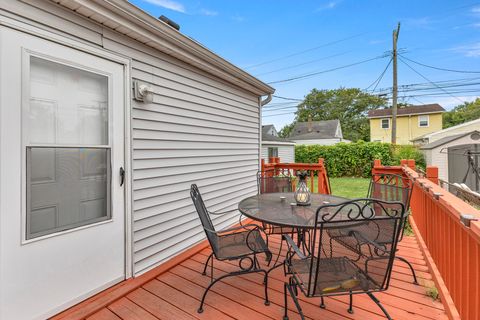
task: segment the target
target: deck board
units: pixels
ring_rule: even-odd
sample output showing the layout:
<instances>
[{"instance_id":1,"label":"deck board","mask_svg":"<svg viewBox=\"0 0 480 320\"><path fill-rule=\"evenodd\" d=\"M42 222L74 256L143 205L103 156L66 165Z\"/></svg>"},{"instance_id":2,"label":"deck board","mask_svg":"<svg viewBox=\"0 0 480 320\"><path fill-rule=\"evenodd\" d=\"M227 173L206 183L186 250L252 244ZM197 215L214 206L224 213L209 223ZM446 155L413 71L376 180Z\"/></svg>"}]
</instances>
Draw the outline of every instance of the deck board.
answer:
<instances>
[{"instance_id":1,"label":"deck board","mask_svg":"<svg viewBox=\"0 0 480 320\"><path fill-rule=\"evenodd\" d=\"M260 320L283 319L283 285L285 278L280 267L271 273L269 279L269 292L270 306L264 306L264 292L261 274L252 274L228 278L216 284L207 295L203 313L198 315L197 310L202 295L209 282L209 276L202 275L203 265L211 249L204 249L161 275L91 316L89 320L183 319L219 319ZM420 285L413 285L409 267L397 260L394 265L390 287L386 292L378 293L376 295L394 319L421 320L448 319L441 302L433 300L426 295L427 287L434 284L415 237L405 237L399 245L399 255L408 259L416 270ZM320 298L306 298L300 293L300 302L307 319L326 319L330 320L353 319L385 319L379 308L364 294L354 296L354 314L347 313L348 297L341 296L325 298L327 309L319 309ZM216 277L237 269L235 262L223 261L214 261L214 273ZM289 318L295 320L300 319L290 298L289 299ZM278 252L280 244L279 238L271 237L270 246L273 252Z\"/></svg>"}]
</instances>

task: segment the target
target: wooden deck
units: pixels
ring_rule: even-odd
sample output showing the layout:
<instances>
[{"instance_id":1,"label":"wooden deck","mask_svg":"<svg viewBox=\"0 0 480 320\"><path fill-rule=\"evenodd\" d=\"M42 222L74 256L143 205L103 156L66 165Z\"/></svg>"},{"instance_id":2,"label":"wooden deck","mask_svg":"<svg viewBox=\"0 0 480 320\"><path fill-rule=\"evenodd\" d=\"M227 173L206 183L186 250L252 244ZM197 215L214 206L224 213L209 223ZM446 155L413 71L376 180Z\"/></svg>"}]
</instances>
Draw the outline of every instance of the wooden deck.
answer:
<instances>
[{"instance_id":1,"label":"wooden deck","mask_svg":"<svg viewBox=\"0 0 480 320\"><path fill-rule=\"evenodd\" d=\"M283 319L283 284L285 280L281 268L272 272L269 281L269 297L272 305L266 307L263 303L263 294L262 277L257 274L228 278L214 286L207 296L203 315L196 312L205 287L209 284L209 277L201 275L202 267L211 249L204 249L171 269L86 318L92 320L145 319L237 319L242 320ZM405 257L414 265L421 285L413 285L409 269L400 262L395 263L390 287L388 291L376 295L394 319L448 319L442 303L426 296L427 287L434 286L415 237L406 237L399 245L399 255ZM379 308L365 295L354 296L354 314L347 313L348 297L325 298L326 309L319 309L319 299L306 299L300 294L301 304L307 318L312 319L378 319L384 318ZM220 275L235 269L236 265L232 263L215 261L215 274ZM289 297L289 319L300 319ZM279 246L279 238L270 237L272 252Z\"/></svg>"}]
</instances>

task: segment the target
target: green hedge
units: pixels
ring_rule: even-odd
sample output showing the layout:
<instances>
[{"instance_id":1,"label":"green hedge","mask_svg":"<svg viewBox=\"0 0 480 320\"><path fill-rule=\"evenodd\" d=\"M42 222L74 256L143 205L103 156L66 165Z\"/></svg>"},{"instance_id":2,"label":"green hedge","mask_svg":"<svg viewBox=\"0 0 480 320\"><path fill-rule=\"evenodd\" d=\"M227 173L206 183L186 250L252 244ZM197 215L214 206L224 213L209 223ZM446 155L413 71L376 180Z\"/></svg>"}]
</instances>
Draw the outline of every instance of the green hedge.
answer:
<instances>
[{"instance_id":1,"label":"green hedge","mask_svg":"<svg viewBox=\"0 0 480 320\"><path fill-rule=\"evenodd\" d=\"M371 168L375 159L380 159L384 165L395 165L399 164L401 159L415 159L417 164L421 167L425 166L423 154L415 147L408 145L401 145L393 146L387 143L371 142L366 142L361 141L354 143L340 143L331 146L315 145L299 145L295 147L295 162L300 163L317 163L319 158L324 158L326 163L328 173L330 177L340 177L344 176L359 177L369 177L371 174Z\"/></svg>"}]
</instances>

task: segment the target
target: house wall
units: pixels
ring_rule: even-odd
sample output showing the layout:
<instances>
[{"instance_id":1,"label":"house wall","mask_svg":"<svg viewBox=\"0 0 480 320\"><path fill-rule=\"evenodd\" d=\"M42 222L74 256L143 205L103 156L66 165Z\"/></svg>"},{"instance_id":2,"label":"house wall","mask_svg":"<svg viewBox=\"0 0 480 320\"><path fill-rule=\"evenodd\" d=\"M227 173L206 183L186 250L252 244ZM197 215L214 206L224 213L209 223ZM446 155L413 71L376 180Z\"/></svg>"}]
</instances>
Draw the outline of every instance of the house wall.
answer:
<instances>
[{"instance_id":1,"label":"house wall","mask_svg":"<svg viewBox=\"0 0 480 320\"><path fill-rule=\"evenodd\" d=\"M436 114L429 114L429 127L419 127L418 122L418 115L404 116L397 117L397 144L412 144L411 140L419 136L438 131L442 129L442 113ZM384 118L376 118L370 119L370 141L391 142L391 117L386 117ZM386 118L390 119L390 125L389 129L381 129L381 120Z\"/></svg>"},{"instance_id":2,"label":"house wall","mask_svg":"<svg viewBox=\"0 0 480 320\"><path fill-rule=\"evenodd\" d=\"M132 173L127 175L133 179L133 252L134 274L140 274L158 265L205 238L203 230L190 198L189 189L191 182L198 184L208 207L213 211L235 208L241 199L257 192L256 173L259 167L259 131L260 125L258 97L199 69L124 36L104 25L97 24L58 5L42 0L30 0L26 1L2 0L0 7L0 15L4 15L83 42L131 58L131 80L139 80L150 85L155 91L153 103L148 104L131 101L132 116L131 121L132 133ZM219 229L239 221L237 212L214 218L214 222Z\"/></svg>"},{"instance_id":3,"label":"house wall","mask_svg":"<svg viewBox=\"0 0 480 320\"><path fill-rule=\"evenodd\" d=\"M299 140L289 139L296 143L296 145L333 145L340 142L351 142L349 141L344 140L336 138L334 139L324 139L304 140Z\"/></svg>"},{"instance_id":4,"label":"house wall","mask_svg":"<svg viewBox=\"0 0 480 320\"><path fill-rule=\"evenodd\" d=\"M262 143L262 151L261 158L268 162L268 148L270 147L274 147L278 148L278 155L282 163L294 163L295 161L295 146L293 145L282 145L270 144Z\"/></svg>"},{"instance_id":5,"label":"house wall","mask_svg":"<svg viewBox=\"0 0 480 320\"><path fill-rule=\"evenodd\" d=\"M428 142L430 143L436 141L445 137L458 134L472 132L470 131L479 130L480 132L480 119L465 124L464 125L453 128L453 127L449 130L441 131L430 136Z\"/></svg>"},{"instance_id":6,"label":"house wall","mask_svg":"<svg viewBox=\"0 0 480 320\"><path fill-rule=\"evenodd\" d=\"M438 167L438 172L439 178L448 181L448 159L447 148L460 145L478 143L478 140L471 139L470 135L468 135L458 139L429 150L424 150L424 154L426 155L426 161L427 165L432 165Z\"/></svg>"}]
</instances>

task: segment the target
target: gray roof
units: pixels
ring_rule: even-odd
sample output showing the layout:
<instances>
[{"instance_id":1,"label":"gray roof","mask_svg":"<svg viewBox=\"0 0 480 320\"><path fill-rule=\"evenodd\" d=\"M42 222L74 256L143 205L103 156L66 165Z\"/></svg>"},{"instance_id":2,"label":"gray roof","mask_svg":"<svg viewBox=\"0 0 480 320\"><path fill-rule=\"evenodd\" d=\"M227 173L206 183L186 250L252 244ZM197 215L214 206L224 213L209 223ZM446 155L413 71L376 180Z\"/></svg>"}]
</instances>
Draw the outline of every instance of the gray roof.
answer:
<instances>
[{"instance_id":1,"label":"gray roof","mask_svg":"<svg viewBox=\"0 0 480 320\"><path fill-rule=\"evenodd\" d=\"M320 139L343 138L336 135L337 131L340 126L340 120L325 120L323 121L311 121L311 130L309 130L309 122L297 122L294 127L289 137L291 139L299 140L314 139Z\"/></svg>"},{"instance_id":2,"label":"gray roof","mask_svg":"<svg viewBox=\"0 0 480 320\"><path fill-rule=\"evenodd\" d=\"M293 141L279 137L264 133L262 133L262 143L263 141L268 142L279 142L294 143Z\"/></svg>"},{"instance_id":3,"label":"gray roof","mask_svg":"<svg viewBox=\"0 0 480 320\"><path fill-rule=\"evenodd\" d=\"M273 126L274 129L274 125L262 125L262 134L264 134L268 133Z\"/></svg>"},{"instance_id":4,"label":"gray roof","mask_svg":"<svg viewBox=\"0 0 480 320\"><path fill-rule=\"evenodd\" d=\"M423 150L428 150L433 149L440 146L458 139L463 137L474 133L479 133L480 135L480 132L476 130L473 131L449 136L448 136L427 144L419 148Z\"/></svg>"}]
</instances>

